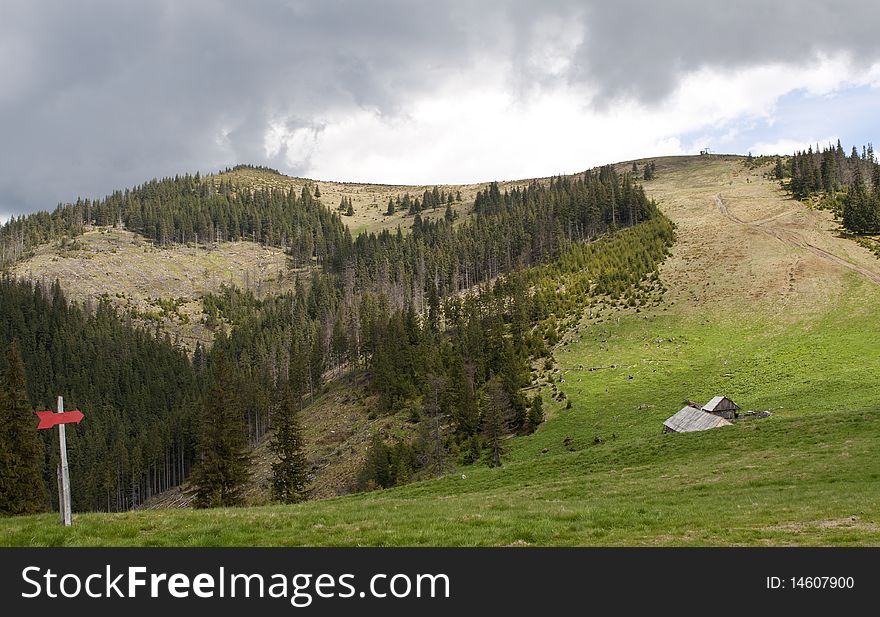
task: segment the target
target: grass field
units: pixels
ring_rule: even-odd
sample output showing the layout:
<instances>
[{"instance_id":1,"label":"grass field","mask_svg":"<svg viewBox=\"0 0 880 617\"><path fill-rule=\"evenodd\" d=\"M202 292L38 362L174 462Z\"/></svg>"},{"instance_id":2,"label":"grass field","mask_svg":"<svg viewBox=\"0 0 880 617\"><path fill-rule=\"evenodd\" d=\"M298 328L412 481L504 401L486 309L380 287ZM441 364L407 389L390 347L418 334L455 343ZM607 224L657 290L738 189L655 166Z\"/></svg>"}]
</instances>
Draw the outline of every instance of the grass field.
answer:
<instances>
[{"instance_id":1,"label":"grass field","mask_svg":"<svg viewBox=\"0 0 880 617\"><path fill-rule=\"evenodd\" d=\"M737 159L658 160L658 179L648 187L678 227L679 240L660 274L670 289L664 304L648 311L619 313L573 330L556 350L558 387L570 397L572 409L558 412L532 436L512 439L502 468L465 467L443 478L394 489L301 504L206 511L164 510L114 514L77 514L73 529L61 529L54 514L0 520L0 542L9 545L839 545L880 545L880 315L880 287L860 270L880 271L869 251L831 233L828 219L791 201ZM679 409L684 398L703 402L715 394L727 394L747 409L771 411L773 415L705 433L662 435L662 421ZM728 211L720 210L714 197L720 194Z\"/></svg>"}]
</instances>

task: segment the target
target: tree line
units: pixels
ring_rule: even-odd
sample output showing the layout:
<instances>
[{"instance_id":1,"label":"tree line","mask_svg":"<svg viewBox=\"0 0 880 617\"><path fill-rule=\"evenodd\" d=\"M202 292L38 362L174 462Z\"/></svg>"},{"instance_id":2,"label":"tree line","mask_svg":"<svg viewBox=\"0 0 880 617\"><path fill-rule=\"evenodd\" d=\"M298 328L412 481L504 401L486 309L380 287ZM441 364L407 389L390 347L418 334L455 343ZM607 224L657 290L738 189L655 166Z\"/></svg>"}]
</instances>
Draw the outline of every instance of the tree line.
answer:
<instances>
[{"instance_id":1,"label":"tree line","mask_svg":"<svg viewBox=\"0 0 880 617\"><path fill-rule=\"evenodd\" d=\"M790 177L788 187L795 199L806 200L815 197L819 198L822 206L832 210L840 217L845 228L856 233L880 233L880 169L871 143L862 147L861 153L854 145L848 157L839 140L835 146L828 146L822 149L809 147L806 151L796 151L787 162L787 170L781 158L777 159L774 174L778 178Z\"/></svg>"},{"instance_id":2,"label":"tree line","mask_svg":"<svg viewBox=\"0 0 880 617\"><path fill-rule=\"evenodd\" d=\"M74 203L59 204L52 213L42 212L12 218L0 228L0 267L27 255L34 247L42 243L80 235L86 225L118 225L147 237L160 245L179 243L204 244L229 241L248 240L287 249L297 267L317 265L338 268L346 251L351 245L350 233L336 212L322 206L319 199L305 186L298 192L292 189L255 189L236 185L228 179L202 178L198 173L150 181L131 189L117 191L102 199L77 199Z\"/></svg>"}]
</instances>

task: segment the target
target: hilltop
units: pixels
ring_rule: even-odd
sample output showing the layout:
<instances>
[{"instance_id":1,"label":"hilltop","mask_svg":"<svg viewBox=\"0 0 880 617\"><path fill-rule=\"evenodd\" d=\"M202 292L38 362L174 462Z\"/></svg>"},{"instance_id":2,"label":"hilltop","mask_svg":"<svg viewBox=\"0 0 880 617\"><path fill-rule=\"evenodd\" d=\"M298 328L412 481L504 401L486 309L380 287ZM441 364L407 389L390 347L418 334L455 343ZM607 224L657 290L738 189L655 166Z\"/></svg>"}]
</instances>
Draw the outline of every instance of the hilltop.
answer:
<instances>
[{"instance_id":1,"label":"hilltop","mask_svg":"<svg viewBox=\"0 0 880 617\"><path fill-rule=\"evenodd\" d=\"M256 189L276 189L293 190L298 193L304 188L313 192L317 188L321 201L329 208L336 210L343 198L350 199L353 207L353 215L344 217L344 221L354 235L366 232L378 232L384 229L394 231L399 226L405 230L412 225L413 216L404 211L398 211L391 215L386 215L388 199L396 199L406 194L421 198L425 191L430 191L436 186L462 197L452 203L453 210L460 216L467 216L471 211L475 195L489 186L489 182L459 185L392 185L329 181L292 177L266 170L247 167L242 167L208 177L217 184L226 180L234 185ZM444 207L422 213L423 218L441 218L444 214ZM499 183L504 189L527 184L528 180Z\"/></svg>"},{"instance_id":2,"label":"hilltop","mask_svg":"<svg viewBox=\"0 0 880 617\"><path fill-rule=\"evenodd\" d=\"M202 511L158 510L119 514L79 514L72 530L58 529L52 515L2 520L5 541L12 544L327 544L418 545L631 544L875 544L880 541L880 497L870 488L876 484L880 441L879 317L875 309L880 298L880 260L850 239L838 236L832 215L792 200L759 168L749 168L742 157L656 158L657 176L644 187L676 225L677 242L658 273L666 291L660 304L594 313L590 309L561 337L544 392L563 392L571 408L558 407L534 435L513 438L502 467L465 466L443 478L375 492L296 505ZM716 394L727 394L748 409L772 411L772 417L704 433L662 435L662 422L686 398L705 400Z\"/></svg>"},{"instance_id":3,"label":"hilltop","mask_svg":"<svg viewBox=\"0 0 880 617\"><path fill-rule=\"evenodd\" d=\"M205 327L201 303L206 295L219 293L222 285L233 285L262 297L290 290L297 277L307 278L311 265L286 260L283 247L248 240L246 236L235 242L194 241L161 243L115 224L101 225L83 225L81 233L36 245L25 257L14 262L9 269L15 277L50 283L58 280L69 296L78 301L95 303L104 296L120 310L146 326L159 329L193 350L196 343L210 344L215 332ZM353 216L342 215L342 221L354 235L366 232L395 231L399 228L408 234L415 216L402 209L386 215L388 201L409 195L417 199L436 185L389 185L334 182L292 177L265 168L239 166L202 179L215 187L227 182L236 191L284 191L317 193L322 204L334 212L343 198L352 202ZM465 185L437 185L457 197L449 206L462 221L471 215L475 194L491 185L485 182ZM421 211L424 220L442 219L446 206ZM502 190L526 186L531 180L497 183Z\"/></svg>"}]
</instances>

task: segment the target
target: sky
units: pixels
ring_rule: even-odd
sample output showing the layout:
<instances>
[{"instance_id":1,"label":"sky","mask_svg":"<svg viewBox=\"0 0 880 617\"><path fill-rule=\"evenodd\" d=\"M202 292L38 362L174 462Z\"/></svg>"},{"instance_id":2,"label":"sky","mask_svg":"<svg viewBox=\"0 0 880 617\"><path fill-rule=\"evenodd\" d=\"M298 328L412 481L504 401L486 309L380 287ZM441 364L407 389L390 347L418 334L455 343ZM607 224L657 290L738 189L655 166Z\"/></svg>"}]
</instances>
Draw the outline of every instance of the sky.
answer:
<instances>
[{"instance_id":1,"label":"sky","mask_svg":"<svg viewBox=\"0 0 880 617\"><path fill-rule=\"evenodd\" d=\"M184 173L208 173L240 163L267 165L287 174L330 180L425 184L514 179L575 172L609 162L666 155L694 154L706 146L717 152L773 154L840 139L846 147L873 141L880 125L880 36L880 3L872 1L614 1L332 1L267 0L254 2L63 0L1 0L0 5L0 219L83 197L98 197L152 178Z\"/></svg>"}]
</instances>

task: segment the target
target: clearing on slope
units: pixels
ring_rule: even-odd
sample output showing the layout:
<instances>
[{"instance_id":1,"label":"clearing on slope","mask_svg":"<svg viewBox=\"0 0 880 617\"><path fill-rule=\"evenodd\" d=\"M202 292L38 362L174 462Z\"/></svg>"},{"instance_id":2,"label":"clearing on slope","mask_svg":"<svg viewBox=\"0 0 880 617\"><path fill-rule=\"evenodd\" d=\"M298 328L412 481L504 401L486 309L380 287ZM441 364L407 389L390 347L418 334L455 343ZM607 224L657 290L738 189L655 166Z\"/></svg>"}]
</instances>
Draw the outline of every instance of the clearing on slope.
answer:
<instances>
[{"instance_id":1,"label":"clearing on slope","mask_svg":"<svg viewBox=\"0 0 880 617\"><path fill-rule=\"evenodd\" d=\"M69 298L84 302L107 298L119 309L142 323L159 326L192 350L198 342L209 344L214 334L201 322L204 316L201 300L206 294L218 291L223 284L234 285L261 295L290 288L295 279L287 264L288 259L280 249L247 242L223 243L213 246L171 245L163 248L136 234L122 229L102 227L89 230L72 240L55 242L38 247L33 256L16 264L11 271L16 277L51 283L58 279Z\"/></svg>"},{"instance_id":2,"label":"clearing on slope","mask_svg":"<svg viewBox=\"0 0 880 617\"><path fill-rule=\"evenodd\" d=\"M318 180L286 176L271 170L247 167L239 167L210 177L218 184L222 180L255 189L292 189L299 193L304 187L313 192L318 188L322 204L335 211L343 198L350 199L353 207L353 215L341 217L354 236L364 232L379 232L384 229L395 230L399 226L405 231L412 225L413 216L399 209L392 215L386 215L389 198L395 200L407 193L413 198L421 199L425 191L430 191L435 187L455 196L452 207L457 216L464 217L470 214L476 194L489 186L490 182L455 185L396 185ZM445 213L445 206L423 211L421 217L431 219L442 218ZM498 182L501 190L525 186L532 180L518 180ZM460 192L461 200L456 199Z\"/></svg>"},{"instance_id":3,"label":"clearing on slope","mask_svg":"<svg viewBox=\"0 0 880 617\"><path fill-rule=\"evenodd\" d=\"M743 157L711 156L707 157L671 157L657 159L656 179L645 183L646 191L659 202L661 208L677 225L677 242L672 254L662 268L661 275L670 289L670 300L685 310L730 310L755 304L795 317L827 308L845 291L846 272L853 271L874 282L880 282L880 262L870 251L836 234L838 226L827 211L810 209L787 195L776 181L764 176L765 169L749 169Z\"/></svg>"}]
</instances>

